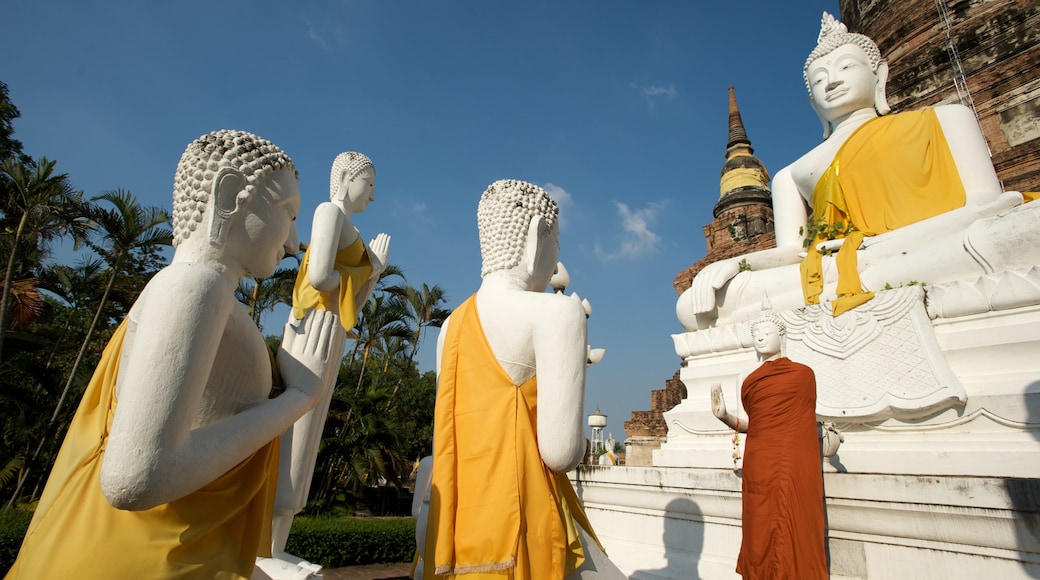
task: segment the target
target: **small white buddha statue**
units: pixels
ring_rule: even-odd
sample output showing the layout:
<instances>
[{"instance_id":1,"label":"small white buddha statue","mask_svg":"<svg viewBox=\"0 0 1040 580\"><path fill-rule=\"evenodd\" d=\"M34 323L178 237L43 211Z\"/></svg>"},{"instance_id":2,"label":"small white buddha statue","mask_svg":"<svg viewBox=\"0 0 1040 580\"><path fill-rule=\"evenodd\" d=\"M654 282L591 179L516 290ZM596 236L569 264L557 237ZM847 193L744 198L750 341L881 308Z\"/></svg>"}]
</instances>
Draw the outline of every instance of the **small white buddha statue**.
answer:
<instances>
[{"instance_id":1,"label":"small white buddha statue","mask_svg":"<svg viewBox=\"0 0 1040 580\"><path fill-rule=\"evenodd\" d=\"M369 157L359 152L344 152L334 159L330 174L330 201L321 203L314 212L311 239L300 268L293 294L293 317L302 320L313 309L336 313L346 331L352 329L387 263L391 236L381 232L366 245L353 221L353 216L364 211L369 203L375 200L375 168ZM321 567L284 552L293 519L305 507L314 469L320 440L338 373L338 367L325 376L325 396L315 409L300 418L281 438L281 457L272 536L272 559L259 559L258 565L271 579L295 578L318 572ZM334 355L342 359L343 344Z\"/></svg>"}]
</instances>

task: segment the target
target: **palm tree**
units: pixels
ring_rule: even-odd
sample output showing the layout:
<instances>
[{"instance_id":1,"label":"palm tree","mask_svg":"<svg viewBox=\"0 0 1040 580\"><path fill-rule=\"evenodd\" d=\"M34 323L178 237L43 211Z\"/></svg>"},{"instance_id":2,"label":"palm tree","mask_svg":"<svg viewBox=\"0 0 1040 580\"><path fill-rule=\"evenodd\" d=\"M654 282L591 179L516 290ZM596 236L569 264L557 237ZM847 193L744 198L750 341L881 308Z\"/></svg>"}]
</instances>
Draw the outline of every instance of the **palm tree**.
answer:
<instances>
[{"instance_id":1,"label":"palm tree","mask_svg":"<svg viewBox=\"0 0 1040 580\"><path fill-rule=\"evenodd\" d=\"M98 242L86 241L87 245L101 256L109 266L108 282L52 414L48 426L48 431L54 425L73 382L116 279L124 270L126 261L133 259L135 253L157 246L170 245L172 240L172 231L165 226L169 221L169 215L164 209L154 206L142 207L130 192L123 190L107 191L94 198L95 202L104 201L111 205L111 209L99 206L94 207L90 215L95 231L101 236ZM46 433L39 441L29 463L34 463L48 438ZM28 472L26 468L8 505L14 505Z\"/></svg>"},{"instance_id":2,"label":"palm tree","mask_svg":"<svg viewBox=\"0 0 1040 580\"><path fill-rule=\"evenodd\" d=\"M34 249L38 249L40 243L45 243L61 235L71 234L78 243L89 227L81 192L74 191L66 174L54 174L55 162L43 158L38 165L30 165L9 157L0 164L0 180L4 189L2 203L4 229L14 235L9 240L9 252L0 299L0 358L3 351L3 342L9 322L9 304L13 289L16 257L24 250L25 242L32 240Z\"/></svg>"},{"instance_id":3,"label":"palm tree","mask_svg":"<svg viewBox=\"0 0 1040 580\"><path fill-rule=\"evenodd\" d=\"M409 285L393 289L403 298L407 311L407 318L414 323L413 335L410 339L411 348L408 359L410 364L416 356L427 328L432 327L440 328L451 313L450 309L440 307L447 299L445 291L438 284L431 287L423 282L421 291Z\"/></svg>"},{"instance_id":4,"label":"palm tree","mask_svg":"<svg viewBox=\"0 0 1040 580\"><path fill-rule=\"evenodd\" d=\"M154 206L142 207L130 192L120 189L106 192L93 198L94 202L105 201L112 205L111 210L98 206L91 212L92 221L101 238L98 243L88 241L87 245L101 256L109 265L109 279L66 382L51 418L52 423L56 420L104 308L106 302L118 275L123 271L124 264L135 252L156 246L167 246L172 244L172 231L167 227L160 227L169 223L170 217L165 209Z\"/></svg>"},{"instance_id":5,"label":"palm tree","mask_svg":"<svg viewBox=\"0 0 1040 580\"><path fill-rule=\"evenodd\" d=\"M394 296L386 293L382 293L372 297L365 305L360 314L358 323L355 329L358 335L355 351L361 350L362 364L357 385L356 392L360 392L365 373L367 362L373 351L381 352L381 346L392 337L408 338L412 334L406 323L405 310L400 300Z\"/></svg>"},{"instance_id":6,"label":"palm tree","mask_svg":"<svg viewBox=\"0 0 1040 580\"><path fill-rule=\"evenodd\" d=\"M247 311L258 327L262 330L261 319L265 313L271 311L279 304L286 304L291 306L294 287L298 272L298 268L284 268L276 271L270 278L253 278L250 283L241 279L235 293L239 301L247 307Z\"/></svg>"},{"instance_id":7,"label":"palm tree","mask_svg":"<svg viewBox=\"0 0 1040 580\"><path fill-rule=\"evenodd\" d=\"M355 338L355 343L351 354L348 360L348 368L352 368L354 362L358 357L359 352L364 345L360 337L362 333L362 322L365 318L365 310L375 297L387 294L393 296L392 289L397 287L388 285L388 279L392 277L399 277L403 280L404 278L403 271L397 266L393 264L388 264L385 269L381 272L375 288L367 303L358 314L358 320L353 328L354 333L348 333L348 338Z\"/></svg>"},{"instance_id":8,"label":"palm tree","mask_svg":"<svg viewBox=\"0 0 1040 580\"><path fill-rule=\"evenodd\" d=\"M42 270L39 279L40 287L60 299L67 307L67 315L46 362L45 368L50 368L62 342L68 334L73 320L87 306L100 298L105 262L98 257L82 257L74 268L60 263Z\"/></svg>"}]
</instances>

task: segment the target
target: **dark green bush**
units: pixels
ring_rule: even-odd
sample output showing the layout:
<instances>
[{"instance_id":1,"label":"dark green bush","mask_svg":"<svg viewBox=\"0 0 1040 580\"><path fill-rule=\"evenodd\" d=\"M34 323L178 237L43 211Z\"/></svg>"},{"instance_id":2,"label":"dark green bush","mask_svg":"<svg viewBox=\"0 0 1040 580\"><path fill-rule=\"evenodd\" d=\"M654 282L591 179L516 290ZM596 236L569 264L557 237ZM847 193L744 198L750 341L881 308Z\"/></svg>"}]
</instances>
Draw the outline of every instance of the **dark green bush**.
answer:
<instances>
[{"instance_id":1,"label":"dark green bush","mask_svg":"<svg viewBox=\"0 0 1040 580\"><path fill-rule=\"evenodd\" d=\"M286 548L289 553L329 568L358 565L405 562L412 560L415 552L415 521L409 517L389 518L331 518L298 516L294 521Z\"/></svg>"},{"instance_id":2,"label":"dark green bush","mask_svg":"<svg viewBox=\"0 0 1040 580\"><path fill-rule=\"evenodd\" d=\"M413 519L405 517L395 518L328 518L299 516L295 519L287 544L287 552L329 568L357 565L404 562L412 560L415 549L415 524ZM28 512L17 510L0 510L0 570L5 574L15 560L32 514Z\"/></svg>"},{"instance_id":3,"label":"dark green bush","mask_svg":"<svg viewBox=\"0 0 1040 580\"><path fill-rule=\"evenodd\" d=\"M9 509L0 509L0 571L6 572L13 564L18 552L32 516L31 512Z\"/></svg>"}]
</instances>

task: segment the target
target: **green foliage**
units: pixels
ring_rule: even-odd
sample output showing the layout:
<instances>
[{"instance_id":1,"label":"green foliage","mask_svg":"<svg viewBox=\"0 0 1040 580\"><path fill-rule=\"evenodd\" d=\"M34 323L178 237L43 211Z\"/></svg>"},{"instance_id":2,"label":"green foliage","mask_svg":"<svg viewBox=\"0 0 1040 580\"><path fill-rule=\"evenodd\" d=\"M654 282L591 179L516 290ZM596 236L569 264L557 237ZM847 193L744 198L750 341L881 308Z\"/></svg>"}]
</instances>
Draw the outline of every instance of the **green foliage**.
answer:
<instances>
[{"instance_id":1,"label":"green foliage","mask_svg":"<svg viewBox=\"0 0 1040 580\"><path fill-rule=\"evenodd\" d=\"M12 137L14 131L12 122L20 116L20 111L9 99L8 85L0 81L0 160L12 157L24 163L28 163L32 160L24 154L21 142Z\"/></svg>"},{"instance_id":2,"label":"green foliage","mask_svg":"<svg viewBox=\"0 0 1040 580\"><path fill-rule=\"evenodd\" d=\"M393 518L331 518L298 516L294 521L286 546L287 552L329 568L358 565L407 562L413 558L415 551L415 522L411 517Z\"/></svg>"},{"instance_id":3,"label":"green foliage","mask_svg":"<svg viewBox=\"0 0 1040 580\"><path fill-rule=\"evenodd\" d=\"M813 244L818 242L843 238L856 230L855 226L850 222L846 223L841 221L829 223L821 219L810 219L807 224L799 229L799 234L804 236L803 247L808 248Z\"/></svg>"},{"instance_id":4,"label":"green foliage","mask_svg":"<svg viewBox=\"0 0 1040 580\"><path fill-rule=\"evenodd\" d=\"M32 517L32 512L17 510L0 510L0 570L5 574L13 564L18 552L27 529Z\"/></svg>"},{"instance_id":5,"label":"green foliage","mask_svg":"<svg viewBox=\"0 0 1040 580\"><path fill-rule=\"evenodd\" d=\"M740 272L751 271L751 267L749 263L748 263L746 259L741 259L738 265L738 271Z\"/></svg>"}]
</instances>

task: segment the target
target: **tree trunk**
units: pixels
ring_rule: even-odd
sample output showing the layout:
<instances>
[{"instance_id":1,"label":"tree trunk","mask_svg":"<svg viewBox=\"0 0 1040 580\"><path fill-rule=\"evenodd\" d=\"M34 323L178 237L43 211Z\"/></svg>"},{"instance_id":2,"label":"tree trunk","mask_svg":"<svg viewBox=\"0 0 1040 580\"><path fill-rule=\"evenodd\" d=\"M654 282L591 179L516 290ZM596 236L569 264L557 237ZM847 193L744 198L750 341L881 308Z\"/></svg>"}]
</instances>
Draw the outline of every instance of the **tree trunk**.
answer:
<instances>
[{"instance_id":1,"label":"tree trunk","mask_svg":"<svg viewBox=\"0 0 1040 580\"><path fill-rule=\"evenodd\" d=\"M11 286L16 253L19 247L26 222L28 218L28 212L24 212L17 228L6 268L2 292L2 298L0 298L0 361L3 361L3 345L6 334L9 317L9 304L11 292Z\"/></svg>"},{"instance_id":2,"label":"tree trunk","mask_svg":"<svg viewBox=\"0 0 1040 580\"><path fill-rule=\"evenodd\" d=\"M61 408L67 395L86 350L109 294L122 261L122 255L119 255L113 267L110 279L102 296L97 310L78 353L71 371L47 426L47 430L40 440L33 454L28 462L12 496L6 507L14 506L25 480L43 447L52 427L60 413Z\"/></svg>"}]
</instances>

